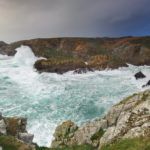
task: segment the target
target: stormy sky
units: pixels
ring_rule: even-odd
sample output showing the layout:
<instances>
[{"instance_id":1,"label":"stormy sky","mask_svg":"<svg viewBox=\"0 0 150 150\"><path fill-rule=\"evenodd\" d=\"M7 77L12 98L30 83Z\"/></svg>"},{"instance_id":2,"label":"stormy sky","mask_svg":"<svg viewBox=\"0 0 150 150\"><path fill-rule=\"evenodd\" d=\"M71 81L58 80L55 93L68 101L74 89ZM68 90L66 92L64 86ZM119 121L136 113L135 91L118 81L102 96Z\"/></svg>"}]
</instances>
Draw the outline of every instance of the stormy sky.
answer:
<instances>
[{"instance_id":1,"label":"stormy sky","mask_svg":"<svg viewBox=\"0 0 150 150\"><path fill-rule=\"evenodd\" d=\"M0 0L0 41L12 42L24 39L38 38L55 37L100 37L109 36L113 37L120 36L127 36L131 35L136 36L146 35L150 35L150 0Z\"/></svg>"}]
</instances>

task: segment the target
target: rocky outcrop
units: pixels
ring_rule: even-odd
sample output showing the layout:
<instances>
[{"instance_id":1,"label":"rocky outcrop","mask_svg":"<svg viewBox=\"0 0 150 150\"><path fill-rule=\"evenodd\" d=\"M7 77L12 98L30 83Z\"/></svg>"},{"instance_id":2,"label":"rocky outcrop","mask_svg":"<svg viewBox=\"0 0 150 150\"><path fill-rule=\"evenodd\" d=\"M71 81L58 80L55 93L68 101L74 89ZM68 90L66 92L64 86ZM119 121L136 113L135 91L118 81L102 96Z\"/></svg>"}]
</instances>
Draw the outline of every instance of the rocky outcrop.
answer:
<instances>
[{"instance_id":1,"label":"rocky outcrop","mask_svg":"<svg viewBox=\"0 0 150 150\"><path fill-rule=\"evenodd\" d=\"M145 87L150 86L150 79L146 84L141 87Z\"/></svg>"},{"instance_id":2,"label":"rocky outcrop","mask_svg":"<svg viewBox=\"0 0 150 150\"><path fill-rule=\"evenodd\" d=\"M44 59L42 60L38 60L34 65L35 68L40 72L49 72L62 74L68 71L74 70L78 68L84 69L86 66L86 65L82 60L78 59L79 60L75 59L59 59L61 60L55 59L50 59L46 60Z\"/></svg>"},{"instance_id":3,"label":"rocky outcrop","mask_svg":"<svg viewBox=\"0 0 150 150\"><path fill-rule=\"evenodd\" d=\"M3 42L4 41L0 41L0 48L4 46L7 46L7 43Z\"/></svg>"},{"instance_id":4,"label":"rocky outcrop","mask_svg":"<svg viewBox=\"0 0 150 150\"><path fill-rule=\"evenodd\" d=\"M141 71L139 72L138 72L134 75L137 80L139 79L146 78L146 77Z\"/></svg>"},{"instance_id":5,"label":"rocky outcrop","mask_svg":"<svg viewBox=\"0 0 150 150\"><path fill-rule=\"evenodd\" d=\"M58 147L60 148L64 146L65 145L67 145L68 141L67 139L69 139L74 136L74 132L78 129L77 125L71 121L65 121L67 122L63 122L62 125L58 126L55 131L54 135L55 139L55 140L54 142L53 140L52 147L56 148Z\"/></svg>"},{"instance_id":6,"label":"rocky outcrop","mask_svg":"<svg viewBox=\"0 0 150 150\"><path fill-rule=\"evenodd\" d=\"M6 54L3 50L8 44L2 41L0 41L0 54Z\"/></svg>"},{"instance_id":7,"label":"rocky outcrop","mask_svg":"<svg viewBox=\"0 0 150 150\"><path fill-rule=\"evenodd\" d=\"M15 49L22 45L26 45L32 48L35 55L38 56L48 58L44 62L43 66L43 60L38 60L34 67L41 72L44 71L51 72L55 72L59 73L63 72L70 70L80 69L80 63L76 63L79 59L83 62L87 62L88 68L95 69L99 70L107 68L112 68L112 69L124 66L128 63L135 65L150 65L150 37L126 37L122 38L58 38L44 39L40 39L26 40L4 45L0 49L0 53L9 55L13 55L16 53ZM67 62L73 59L73 64L69 66L68 63L65 63L56 67L49 65L49 62L53 60L53 59L57 60L57 64L62 64L62 59ZM87 68L87 66L84 66L83 69ZM63 64L66 67L62 67Z\"/></svg>"},{"instance_id":8,"label":"rocky outcrop","mask_svg":"<svg viewBox=\"0 0 150 150\"><path fill-rule=\"evenodd\" d=\"M55 138L51 146L55 148L66 146L87 144L91 145L97 149L101 149L102 146L107 144L112 143L121 139L131 138L142 137L150 137L150 89L145 91L137 94L133 94L133 95L126 98L122 101L111 108L107 115L103 117L104 118L88 122L80 127L77 127L74 123L70 121L63 123L62 124L58 126L54 135ZM75 127L75 130L71 130L72 127Z\"/></svg>"},{"instance_id":9,"label":"rocky outcrop","mask_svg":"<svg viewBox=\"0 0 150 150\"><path fill-rule=\"evenodd\" d=\"M93 72L95 70L91 68L87 66L88 67L83 68L79 68L73 71L75 72L72 73L77 74L81 74L89 72Z\"/></svg>"},{"instance_id":10,"label":"rocky outcrop","mask_svg":"<svg viewBox=\"0 0 150 150\"><path fill-rule=\"evenodd\" d=\"M19 133L26 132L26 129L27 119L25 118L11 117L13 118L4 118L6 124L7 134L10 135L18 137Z\"/></svg>"},{"instance_id":11,"label":"rocky outcrop","mask_svg":"<svg viewBox=\"0 0 150 150\"><path fill-rule=\"evenodd\" d=\"M27 132L26 130L27 120L26 118L12 117L3 117L1 113L0 114L0 145L5 145L7 148L7 140L8 142L8 147L10 143L10 147L11 146L15 146L15 143L18 147L19 150L19 146L18 145L20 145L20 146L26 148L21 150L35 149L34 148L33 144L32 146L33 135L28 133ZM6 142L5 140L6 138ZM9 141L10 139L10 142Z\"/></svg>"}]
</instances>

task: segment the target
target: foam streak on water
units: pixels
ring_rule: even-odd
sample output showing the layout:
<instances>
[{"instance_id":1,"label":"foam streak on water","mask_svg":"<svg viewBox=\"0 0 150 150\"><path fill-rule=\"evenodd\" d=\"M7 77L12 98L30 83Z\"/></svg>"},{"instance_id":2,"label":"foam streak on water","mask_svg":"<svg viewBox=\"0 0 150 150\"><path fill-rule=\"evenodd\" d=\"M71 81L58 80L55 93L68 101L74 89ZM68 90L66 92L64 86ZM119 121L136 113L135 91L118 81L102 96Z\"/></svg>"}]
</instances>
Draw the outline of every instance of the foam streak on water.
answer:
<instances>
[{"instance_id":1,"label":"foam streak on water","mask_svg":"<svg viewBox=\"0 0 150 150\"><path fill-rule=\"evenodd\" d=\"M52 73L46 73L38 74L33 67L34 62L38 59L34 55L29 47L23 46L18 48L15 56L11 57L0 55L0 112L7 116L22 116L28 118L28 131L35 135L34 141L41 145L49 146L52 139L52 135L57 124L65 120L71 119L77 123L80 124L90 119L102 116L112 105L116 103L124 97L135 92L142 90L141 86L146 83L149 79L150 75L150 67L146 66L138 67L130 65L128 68L121 68L117 70L110 70L90 72L86 74L78 74L74 75L71 71L63 75L59 75ZM136 81L134 78L134 74L138 71L143 71L147 76L147 78Z\"/></svg>"}]
</instances>

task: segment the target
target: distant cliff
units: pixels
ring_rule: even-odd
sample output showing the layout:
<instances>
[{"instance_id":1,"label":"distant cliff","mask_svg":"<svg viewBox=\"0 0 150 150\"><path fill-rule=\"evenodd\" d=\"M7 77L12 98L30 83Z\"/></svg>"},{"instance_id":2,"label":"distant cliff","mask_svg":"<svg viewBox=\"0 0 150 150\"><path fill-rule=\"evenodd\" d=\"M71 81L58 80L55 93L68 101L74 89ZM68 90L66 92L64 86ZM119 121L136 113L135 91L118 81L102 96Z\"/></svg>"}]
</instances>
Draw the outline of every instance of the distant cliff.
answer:
<instances>
[{"instance_id":1,"label":"distant cliff","mask_svg":"<svg viewBox=\"0 0 150 150\"><path fill-rule=\"evenodd\" d=\"M22 45L26 45L31 47L35 55L47 58L47 60L40 60L35 63L35 68L41 72L45 71L48 72L53 72L62 73L70 70L83 69L91 70L92 69L97 69L99 70L107 68L117 68L122 66L126 66L126 62L135 65L150 65L150 36L146 37L133 37L111 38L60 38L40 39L36 39L20 41L14 43L8 44L0 45L0 53L9 55L13 55L16 53L15 49Z\"/></svg>"}]
</instances>

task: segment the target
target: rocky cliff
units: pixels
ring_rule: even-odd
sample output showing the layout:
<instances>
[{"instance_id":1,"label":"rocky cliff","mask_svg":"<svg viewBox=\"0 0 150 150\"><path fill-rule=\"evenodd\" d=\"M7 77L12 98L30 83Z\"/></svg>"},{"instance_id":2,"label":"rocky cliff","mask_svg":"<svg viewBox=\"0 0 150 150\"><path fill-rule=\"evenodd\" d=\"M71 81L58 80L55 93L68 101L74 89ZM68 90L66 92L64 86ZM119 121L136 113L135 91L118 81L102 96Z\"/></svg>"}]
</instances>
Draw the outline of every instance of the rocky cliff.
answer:
<instances>
[{"instance_id":1,"label":"rocky cliff","mask_svg":"<svg viewBox=\"0 0 150 150\"><path fill-rule=\"evenodd\" d=\"M76 145L86 145L84 144L90 145L95 149L101 149L103 150L103 147L107 145L112 144L120 140L131 139L143 137L144 138L148 138L149 140L149 147L150 145L150 90L148 90L143 92L130 96L123 100L119 103L112 107L106 116L105 116L101 119L96 119L98 120L91 121L79 127L74 123L72 121L68 121L64 122L56 128L54 135L55 138L51 145L53 148L57 148ZM126 149L121 149L124 150Z\"/></svg>"},{"instance_id":2,"label":"rocky cliff","mask_svg":"<svg viewBox=\"0 0 150 150\"><path fill-rule=\"evenodd\" d=\"M0 53L9 55L13 55L16 53L15 49L22 45L26 45L31 47L35 55L47 58L47 60L40 60L35 63L35 68L41 72L45 71L48 72L53 72L62 73L71 70L80 69L94 69L117 68L122 66L126 66L126 62L135 65L150 65L150 37L124 37L122 38L62 38L40 39L26 40L13 43L0 45Z\"/></svg>"}]
</instances>

